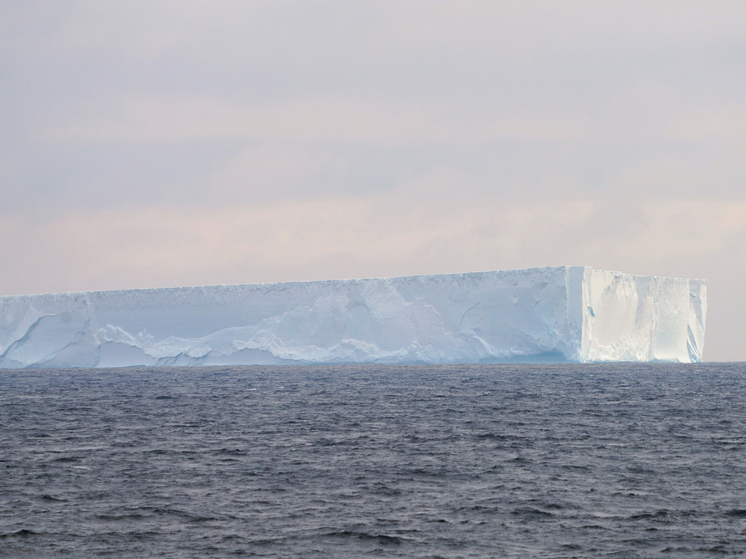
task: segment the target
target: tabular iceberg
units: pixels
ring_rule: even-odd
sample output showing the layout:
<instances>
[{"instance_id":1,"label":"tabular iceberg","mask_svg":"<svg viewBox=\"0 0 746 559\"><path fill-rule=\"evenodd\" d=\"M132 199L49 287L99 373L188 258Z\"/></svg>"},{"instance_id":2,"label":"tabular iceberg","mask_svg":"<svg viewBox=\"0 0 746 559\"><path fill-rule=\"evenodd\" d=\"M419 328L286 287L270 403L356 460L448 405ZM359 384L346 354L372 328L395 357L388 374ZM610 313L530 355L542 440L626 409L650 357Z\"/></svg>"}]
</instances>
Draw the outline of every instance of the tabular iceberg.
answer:
<instances>
[{"instance_id":1,"label":"tabular iceberg","mask_svg":"<svg viewBox=\"0 0 746 559\"><path fill-rule=\"evenodd\" d=\"M651 361L698 362L702 360L706 312L706 281L631 275L576 266L428 276L67 293L0 297L0 368L49 367L104 367L146 365L205 365L313 363L433 363Z\"/></svg>"}]
</instances>

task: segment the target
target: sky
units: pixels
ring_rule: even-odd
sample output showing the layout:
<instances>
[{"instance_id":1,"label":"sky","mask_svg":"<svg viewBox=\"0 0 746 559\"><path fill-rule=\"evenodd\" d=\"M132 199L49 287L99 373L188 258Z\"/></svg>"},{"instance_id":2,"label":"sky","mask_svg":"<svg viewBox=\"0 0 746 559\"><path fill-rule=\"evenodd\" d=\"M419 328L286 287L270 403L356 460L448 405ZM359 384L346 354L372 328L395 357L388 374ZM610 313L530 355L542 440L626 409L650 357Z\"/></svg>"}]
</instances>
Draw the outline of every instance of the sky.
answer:
<instances>
[{"instance_id":1,"label":"sky","mask_svg":"<svg viewBox=\"0 0 746 559\"><path fill-rule=\"evenodd\" d=\"M746 2L738 1L390 1L66 1L6 0L0 6L0 295L10 294L467 272L558 265L585 265L630 273L708 279L706 361L746 360Z\"/></svg>"}]
</instances>

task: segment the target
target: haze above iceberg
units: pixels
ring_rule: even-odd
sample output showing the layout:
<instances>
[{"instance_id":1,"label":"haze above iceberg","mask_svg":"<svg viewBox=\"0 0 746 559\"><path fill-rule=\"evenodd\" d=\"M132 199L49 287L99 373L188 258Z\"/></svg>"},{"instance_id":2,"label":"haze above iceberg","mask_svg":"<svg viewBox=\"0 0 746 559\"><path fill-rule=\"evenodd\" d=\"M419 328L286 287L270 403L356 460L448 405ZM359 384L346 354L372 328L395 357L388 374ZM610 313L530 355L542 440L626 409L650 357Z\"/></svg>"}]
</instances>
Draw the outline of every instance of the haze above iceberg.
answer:
<instances>
[{"instance_id":1,"label":"haze above iceberg","mask_svg":"<svg viewBox=\"0 0 746 559\"><path fill-rule=\"evenodd\" d=\"M0 297L0 367L106 367L148 365L198 365L316 363L435 363L647 361L698 362L702 360L706 313L706 281L638 276L574 266L408 277L66 293Z\"/></svg>"}]
</instances>

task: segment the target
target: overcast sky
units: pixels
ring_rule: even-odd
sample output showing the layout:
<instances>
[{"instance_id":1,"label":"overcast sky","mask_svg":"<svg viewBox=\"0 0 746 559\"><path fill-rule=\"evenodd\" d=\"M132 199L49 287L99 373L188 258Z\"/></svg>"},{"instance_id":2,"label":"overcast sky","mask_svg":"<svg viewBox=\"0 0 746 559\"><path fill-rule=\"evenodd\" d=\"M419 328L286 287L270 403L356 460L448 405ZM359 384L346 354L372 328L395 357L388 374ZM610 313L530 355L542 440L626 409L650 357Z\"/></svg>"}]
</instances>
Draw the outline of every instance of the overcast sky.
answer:
<instances>
[{"instance_id":1,"label":"overcast sky","mask_svg":"<svg viewBox=\"0 0 746 559\"><path fill-rule=\"evenodd\" d=\"M590 2L424 1L108 2L5 0L0 9L0 294L443 273L578 264L639 274L705 278L709 281L706 360L746 360L746 1Z\"/></svg>"}]
</instances>

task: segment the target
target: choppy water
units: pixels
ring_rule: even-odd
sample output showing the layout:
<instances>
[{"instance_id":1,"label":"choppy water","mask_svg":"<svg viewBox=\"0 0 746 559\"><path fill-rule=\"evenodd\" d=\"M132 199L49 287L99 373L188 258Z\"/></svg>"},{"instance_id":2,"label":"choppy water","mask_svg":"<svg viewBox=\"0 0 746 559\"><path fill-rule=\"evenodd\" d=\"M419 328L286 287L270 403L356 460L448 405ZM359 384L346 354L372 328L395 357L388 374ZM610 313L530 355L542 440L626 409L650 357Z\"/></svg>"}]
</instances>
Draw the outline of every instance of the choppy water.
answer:
<instances>
[{"instance_id":1,"label":"choppy water","mask_svg":"<svg viewBox=\"0 0 746 559\"><path fill-rule=\"evenodd\" d=\"M719 557L746 552L746 364L692 365L618 365L259 367L84 370L0 371L0 557L242 557Z\"/></svg>"}]
</instances>

